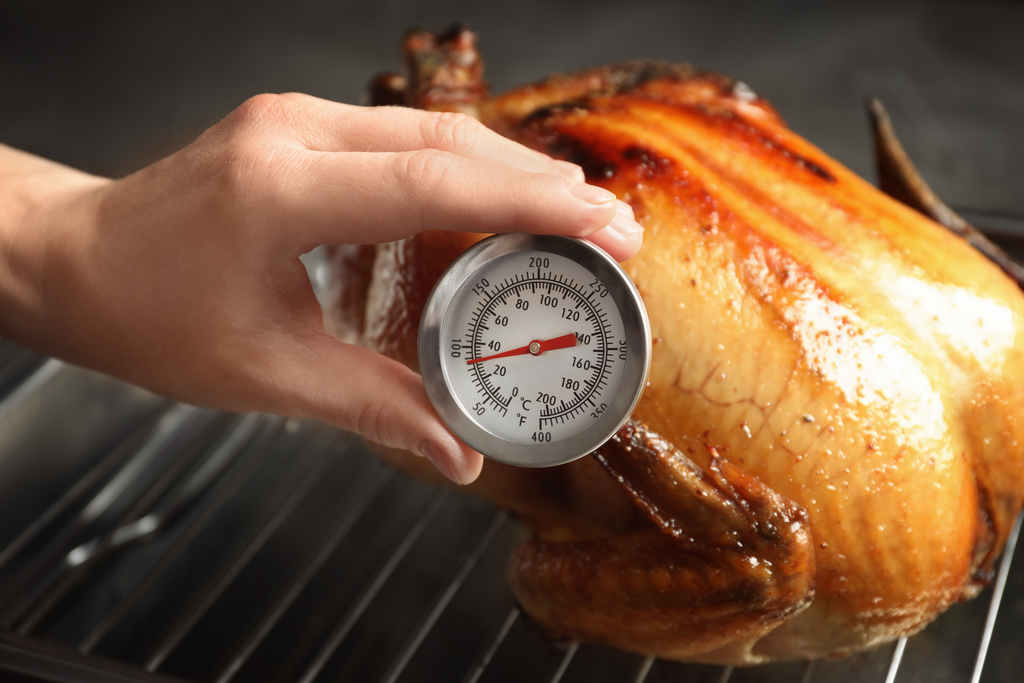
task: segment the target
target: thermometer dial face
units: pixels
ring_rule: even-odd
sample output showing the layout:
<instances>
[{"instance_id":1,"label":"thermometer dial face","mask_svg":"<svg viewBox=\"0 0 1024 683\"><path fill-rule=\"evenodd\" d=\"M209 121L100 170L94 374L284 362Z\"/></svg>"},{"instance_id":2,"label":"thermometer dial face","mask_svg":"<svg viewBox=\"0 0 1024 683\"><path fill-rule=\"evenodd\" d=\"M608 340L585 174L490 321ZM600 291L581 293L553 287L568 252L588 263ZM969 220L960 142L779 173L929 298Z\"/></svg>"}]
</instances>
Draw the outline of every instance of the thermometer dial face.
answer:
<instances>
[{"instance_id":1,"label":"thermometer dial face","mask_svg":"<svg viewBox=\"0 0 1024 683\"><path fill-rule=\"evenodd\" d=\"M587 454L609 438L628 417L643 387L650 351L650 334L642 301L626 275L608 255L593 245L569 238L505 234L487 239L466 252L444 275L429 299L420 333L420 359L427 390L440 415L458 436L485 455L511 464L537 466L561 464Z\"/></svg>"},{"instance_id":2,"label":"thermometer dial face","mask_svg":"<svg viewBox=\"0 0 1024 683\"><path fill-rule=\"evenodd\" d=\"M609 393L618 389L628 350L621 315L609 295L607 287L579 264L563 256L547 253L520 253L499 258L488 270L488 275L470 279L459 289L442 323L442 335L450 347L442 362L446 379L455 396L483 428L512 443L527 444L561 441L584 430L608 408Z\"/></svg>"}]
</instances>

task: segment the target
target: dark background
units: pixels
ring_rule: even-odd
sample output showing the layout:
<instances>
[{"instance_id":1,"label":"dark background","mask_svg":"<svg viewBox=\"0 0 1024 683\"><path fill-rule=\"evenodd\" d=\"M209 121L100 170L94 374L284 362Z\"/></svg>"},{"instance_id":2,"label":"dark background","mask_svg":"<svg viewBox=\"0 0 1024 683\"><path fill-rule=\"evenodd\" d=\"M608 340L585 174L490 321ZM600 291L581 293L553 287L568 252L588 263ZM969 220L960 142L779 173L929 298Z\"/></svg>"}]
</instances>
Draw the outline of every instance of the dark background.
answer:
<instances>
[{"instance_id":1,"label":"dark background","mask_svg":"<svg viewBox=\"0 0 1024 683\"><path fill-rule=\"evenodd\" d=\"M1024 174L1017 159L1024 145L1024 3L946 3L676 2L544 2L524 0L494 4L384 0L356 3L313 1L173 4L4 0L0 14L0 140L102 174L123 175L183 145L247 97L258 92L296 90L343 101L360 102L367 79L373 72L399 67L399 39L410 25L437 30L458 18L478 32L490 82L496 92L556 72L636 58L686 61L742 79L773 102L793 128L857 171L873 178L872 156L863 109L864 96L879 95L889 107L909 152L941 195L955 206L1024 215Z\"/></svg>"},{"instance_id":2,"label":"dark background","mask_svg":"<svg viewBox=\"0 0 1024 683\"><path fill-rule=\"evenodd\" d=\"M863 175L874 177L863 99L874 94L886 102L909 152L941 195L982 224L1024 233L1024 174L1016 158L1024 149L1024 3L954 5L943 3L676 2L558 3L526 0L487 7L436 0L429 3L383 0L352 4L308 0L161 6L136 3L0 0L0 141L101 174L121 176L187 143L251 94L295 90L357 103L371 74L400 66L398 43L413 24L436 30L458 18L476 29L496 92L557 72L639 57L688 62L742 79L774 103L793 128ZM210 663L248 627L239 610L266 608L270 586L283 586L308 565L335 521L345 519L354 492L387 475L369 456L341 458L329 452L310 455L286 441L274 459L258 448L248 450L244 462L270 462L239 494L228 475L203 505L225 505L191 542L179 530L117 558L116 571L95 571L83 591L57 602L54 619L32 636L66 644L77 642L67 633L92 627L128 595L169 547L182 555L162 568L157 590L143 594L97 651L108 656L142 657L138 642L159 643L178 616L265 523L315 455L329 474L246 569L162 670L187 675ZM0 421L8 463L26 463L24 480L8 479L1 527L19 528L11 500L27 500L41 510L55 491L68 489L104 452L97 434L115 433L140 410L123 390L65 367L52 381ZM435 493L424 485L398 477L374 501L300 599L246 666L252 680L266 680L316 651L358 598ZM355 627L327 664L326 675L391 666L388 653L399 650L450 576L493 512L468 497L451 497ZM500 570L518 532L508 524L460 591L407 670L433 681L475 660L477 652L458 638L489 642L512 602ZM953 608L907 645L899 681L966 681L975 659L990 599L988 590L975 600ZM1019 550L989 654L985 681L1020 679L1020 624L1024 623L1024 573ZM512 680L534 680L518 671L553 671L565 653L520 618L487 670ZM641 658L583 645L564 680L631 679ZM854 659L815 662L813 680L882 681L894 647L888 645ZM733 672L732 682L810 680L810 667L794 663ZM645 680L723 680L722 670L656 662ZM14 376L0 352L0 397Z\"/></svg>"}]
</instances>

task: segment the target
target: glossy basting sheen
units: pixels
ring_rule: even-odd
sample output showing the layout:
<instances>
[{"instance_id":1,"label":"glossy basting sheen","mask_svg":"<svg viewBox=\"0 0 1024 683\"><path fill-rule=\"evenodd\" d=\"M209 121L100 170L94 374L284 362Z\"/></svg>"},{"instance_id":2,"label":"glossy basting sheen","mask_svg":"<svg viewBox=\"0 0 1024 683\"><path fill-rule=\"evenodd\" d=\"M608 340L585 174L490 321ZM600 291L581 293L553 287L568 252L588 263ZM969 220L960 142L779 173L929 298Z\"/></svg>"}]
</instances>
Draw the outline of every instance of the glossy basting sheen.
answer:
<instances>
[{"instance_id":1,"label":"glossy basting sheen","mask_svg":"<svg viewBox=\"0 0 1024 683\"><path fill-rule=\"evenodd\" d=\"M627 427L591 457L551 470L527 471L488 462L473 490L516 512L535 533L510 561L510 581L523 607L555 636L578 638L665 657L737 664L844 654L917 631L953 602L972 596L987 579L1021 503L1024 426L1024 298L1015 283L956 235L885 195L785 127L771 107L740 83L680 66L631 64L558 77L485 100L472 35L463 29L438 38L417 32L406 41L411 77L377 79L377 99L472 113L505 135L582 166L591 182L604 186L632 205L646 232L642 252L624 264L647 304L654 341L649 384ZM332 257L342 296L326 313L334 331L416 367L416 329L425 298L438 275L473 239L448 233L429 233L395 244L337 249ZM422 460L391 452L401 466L432 477Z\"/></svg>"}]
</instances>

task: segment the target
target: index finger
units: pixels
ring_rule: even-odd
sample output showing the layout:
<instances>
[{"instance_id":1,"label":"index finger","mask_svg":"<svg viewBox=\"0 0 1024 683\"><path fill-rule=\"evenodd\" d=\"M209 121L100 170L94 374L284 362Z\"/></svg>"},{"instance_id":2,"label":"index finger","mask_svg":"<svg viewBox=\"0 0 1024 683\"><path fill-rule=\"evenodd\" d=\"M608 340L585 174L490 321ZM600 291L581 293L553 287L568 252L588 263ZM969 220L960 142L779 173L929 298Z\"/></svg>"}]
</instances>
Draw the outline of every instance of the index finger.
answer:
<instances>
[{"instance_id":1,"label":"index finger","mask_svg":"<svg viewBox=\"0 0 1024 683\"><path fill-rule=\"evenodd\" d=\"M643 230L634 220L632 210L609 191L553 175L524 172L499 163L475 160L430 149L403 153L312 153L300 173L293 173L283 196L284 222L302 226L304 249L323 243L365 243L391 241L427 230L446 230L483 233L518 232L588 237L620 260L630 257L640 246Z\"/></svg>"},{"instance_id":2,"label":"index finger","mask_svg":"<svg viewBox=\"0 0 1024 683\"><path fill-rule=\"evenodd\" d=\"M558 175L581 182L585 178L579 166L549 156L503 136L468 115L454 112L434 112L396 106L365 107L345 104L297 93L283 95L291 111L289 117L291 127L306 147L316 151L401 152L422 149L437 149L470 158L504 163L525 171Z\"/></svg>"}]
</instances>

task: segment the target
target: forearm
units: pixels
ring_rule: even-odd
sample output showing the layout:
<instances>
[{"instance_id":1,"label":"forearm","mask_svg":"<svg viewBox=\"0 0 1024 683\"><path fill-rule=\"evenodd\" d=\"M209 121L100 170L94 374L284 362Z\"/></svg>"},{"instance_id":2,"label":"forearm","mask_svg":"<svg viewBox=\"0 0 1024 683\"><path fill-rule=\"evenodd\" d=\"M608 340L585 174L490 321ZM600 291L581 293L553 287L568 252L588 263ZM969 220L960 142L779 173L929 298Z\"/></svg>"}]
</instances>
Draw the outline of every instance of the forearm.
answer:
<instances>
[{"instance_id":1,"label":"forearm","mask_svg":"<svg viewBox=\"0 0 1024 683\"><path fill-rule=\"evenodd\" d=\"M62 255L68 245L68 236L88 230L93 222L98 191L109 181L0 144L0 335L20 341L45 351L53 351L53 338L46 329L53 311L49 301L60 287Z\"/></svg>"}]
</instances>

